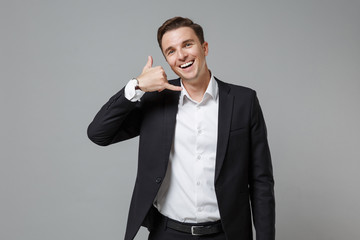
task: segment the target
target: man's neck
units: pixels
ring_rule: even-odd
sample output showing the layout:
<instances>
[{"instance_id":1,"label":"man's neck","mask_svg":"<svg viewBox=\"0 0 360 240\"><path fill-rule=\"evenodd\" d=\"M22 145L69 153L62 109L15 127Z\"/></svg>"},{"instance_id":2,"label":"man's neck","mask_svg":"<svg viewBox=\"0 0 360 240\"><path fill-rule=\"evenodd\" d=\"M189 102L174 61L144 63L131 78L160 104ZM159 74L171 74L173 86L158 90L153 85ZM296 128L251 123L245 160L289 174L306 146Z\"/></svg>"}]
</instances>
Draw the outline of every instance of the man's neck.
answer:
<instances>
[{"instance_id":1,"label":"man's neck","mask_svg":"<svg viewBox=\"0 0 360 240\"><path fill-rule=\"evenodd\" d=\"M197 79L189 80L182 80L183 85L190 96L191 98L197 102L201 102L201 100L202 100L206 90L210 81L211 75L211 73L208 69L205 74Z\"/></svg>"}]
</instances>

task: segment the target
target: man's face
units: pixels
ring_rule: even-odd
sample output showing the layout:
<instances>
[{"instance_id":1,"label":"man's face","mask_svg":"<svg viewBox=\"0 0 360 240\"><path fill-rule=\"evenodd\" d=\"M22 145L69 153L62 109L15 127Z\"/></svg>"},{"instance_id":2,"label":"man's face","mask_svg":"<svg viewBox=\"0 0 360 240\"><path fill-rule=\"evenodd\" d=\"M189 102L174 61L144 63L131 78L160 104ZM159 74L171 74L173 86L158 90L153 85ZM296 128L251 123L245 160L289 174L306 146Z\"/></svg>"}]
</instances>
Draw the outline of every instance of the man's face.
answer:
<instances>
[{"instance_id":1,"label":"man's face","mask_svg":"<svg viewBox=\"0 0 360 240\"><path fill-rule=\"evenodd\" d=\"M208 53L208 42L201 44L198 38L193 29L189 27L182 27L177 29L166 32L163 36L162 41L162 45L163 53L167 61L171 68L182 80L187 81L196 80L200 77L204 76L208 73L208 69L206 63L205 57Z\"/></svg>"}]
</instances>

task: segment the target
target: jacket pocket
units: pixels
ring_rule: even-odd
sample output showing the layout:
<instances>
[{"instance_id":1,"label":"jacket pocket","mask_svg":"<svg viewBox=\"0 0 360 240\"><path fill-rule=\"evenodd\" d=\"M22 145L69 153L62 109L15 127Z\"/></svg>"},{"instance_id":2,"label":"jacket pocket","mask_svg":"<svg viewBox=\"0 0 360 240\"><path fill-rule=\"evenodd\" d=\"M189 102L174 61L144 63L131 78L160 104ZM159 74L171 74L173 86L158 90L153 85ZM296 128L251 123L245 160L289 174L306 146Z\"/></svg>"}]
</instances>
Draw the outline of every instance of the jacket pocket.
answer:
<instances>
[{"instance_id":1,"label":"jacket pocket","mask_svg":"<svg viewBox=\"0 0 360 240\"><path fill-rule=\"evenodd\" d=\"M239 134L246 133L250 130L248 128L244 127L242 128L238 128L230 131L230 136L236 135Z\"/></svg>"}]
</instances>

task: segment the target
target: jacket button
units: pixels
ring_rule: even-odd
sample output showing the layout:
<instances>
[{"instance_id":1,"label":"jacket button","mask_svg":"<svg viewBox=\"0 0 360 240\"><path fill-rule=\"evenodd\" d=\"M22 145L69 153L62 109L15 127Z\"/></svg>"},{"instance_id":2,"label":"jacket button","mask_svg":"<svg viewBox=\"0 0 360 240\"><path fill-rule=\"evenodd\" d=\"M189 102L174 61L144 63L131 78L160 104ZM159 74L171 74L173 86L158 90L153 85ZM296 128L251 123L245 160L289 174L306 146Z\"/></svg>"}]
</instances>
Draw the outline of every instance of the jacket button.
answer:
<instances>
[{"instance_id":1,"label":"jacket button","mask_svg":"<svg viewBox=\"0 0 360 240\"><path fill-rule=\"evenodd\" d=\"M159 178L156 178L155 182L156 180L156 183L161 183L162 179L163 178L157 177Z\"/></svg>"}]
</instances>

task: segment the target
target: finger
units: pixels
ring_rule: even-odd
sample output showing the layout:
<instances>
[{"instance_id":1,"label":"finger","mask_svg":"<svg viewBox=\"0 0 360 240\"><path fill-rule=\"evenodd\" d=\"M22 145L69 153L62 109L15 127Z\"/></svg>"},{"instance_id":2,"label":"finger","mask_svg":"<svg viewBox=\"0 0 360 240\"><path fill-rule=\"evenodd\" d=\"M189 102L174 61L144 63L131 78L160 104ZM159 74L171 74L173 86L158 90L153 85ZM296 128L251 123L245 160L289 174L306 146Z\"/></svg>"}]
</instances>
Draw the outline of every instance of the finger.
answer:
<instances>
[{"instance_id":1,"label":"finger","mask_svg":"<svg viewBox=\"0 0 360 240\"><path fill-rule=\"evenodd\" d=\"M168 83L165 83L164 87L167 89L174 91L181 91L182 89L182 87L173 85Z\"/></svg>"},{"instance_id":2,"label":"finger","mask_svg":"<svg viewBox=\"0 0 360 240\"><path fill-rule=\"evenodd\" d=\"M144 67L144 71L146 69L150 69L151 68L153 63L153 59L152 56L148 56L148 60L145 66Z\"/></svg>"}]
</instances>

